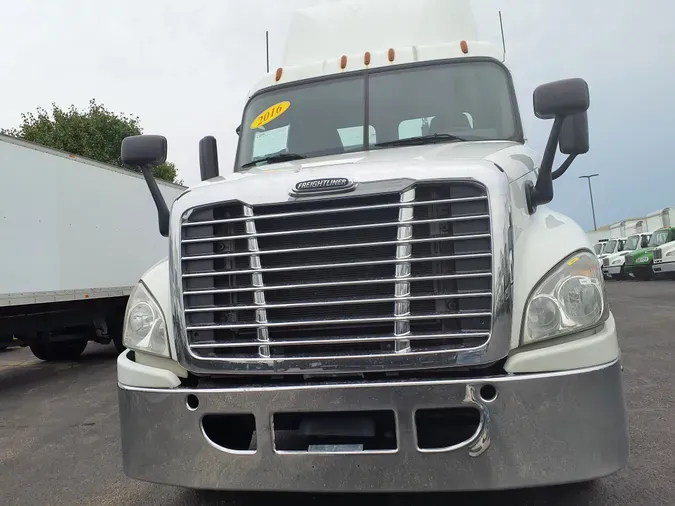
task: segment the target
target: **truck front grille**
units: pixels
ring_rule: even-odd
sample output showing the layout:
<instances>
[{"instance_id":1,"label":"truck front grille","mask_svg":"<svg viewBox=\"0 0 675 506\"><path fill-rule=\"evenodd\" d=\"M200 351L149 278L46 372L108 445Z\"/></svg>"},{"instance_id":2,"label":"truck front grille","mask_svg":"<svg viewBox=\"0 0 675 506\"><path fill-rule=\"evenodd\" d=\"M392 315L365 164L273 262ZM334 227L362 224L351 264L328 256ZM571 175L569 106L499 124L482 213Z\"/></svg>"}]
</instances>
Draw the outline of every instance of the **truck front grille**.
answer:
<instances>
[{"instance_id":1,"label":"truck front grille","mask_svg":"<svg viewBox=\"0 0 675 506\"><path fill-rule=\"evenodd\" d=\"M633 265L634 261L634 259L633 255L627 255L625 259L625 264L628 265Z\"/></svg>"},{"instance_id":2,"label":"truck front grille","mask_svg":"<svg viewBox=\"0 0 675 506\"><path fill-rule=\"evenodd\" d=\"M194 356L211 359L257 361L268 359L368 357L468 349L485 344L490 337L492 317L492 255L490 215L486 189L477 183L417 183L402 192L322 198L304 198L283 203L253 206L240 202L226 202L192 209L185 213L181 234L181 263L187 342Z\"/></svg>"},{"instance_id":3,"label":"truck front grille","mask_svg":"<svg viewBox=\"0 0 675 506\"><path fill-rule=\"evenodd\" d=\"M662 259L662 251L659 249L655 249L653 253L654 257L655 260L659 260Z\"/></svg>"},{"instance_id":4,"label":"truck front grille","mask_svg":"<svg viewBox=\"0 0 675 506\"><path fill-rule=\"evenodd\" d=\"M605 267L609 266L609 258L604 258L603 261L603 266L605 266Z\"/></svg>"}]
</instances>

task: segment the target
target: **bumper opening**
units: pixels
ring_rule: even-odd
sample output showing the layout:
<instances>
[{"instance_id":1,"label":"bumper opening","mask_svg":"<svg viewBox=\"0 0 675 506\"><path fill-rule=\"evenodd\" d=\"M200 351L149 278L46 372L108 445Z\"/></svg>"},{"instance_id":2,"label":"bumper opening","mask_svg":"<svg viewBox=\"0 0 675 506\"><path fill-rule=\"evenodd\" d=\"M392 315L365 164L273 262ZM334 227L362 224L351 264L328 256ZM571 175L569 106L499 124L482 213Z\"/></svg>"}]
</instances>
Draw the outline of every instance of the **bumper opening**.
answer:
<instances>
[{"instance_id":1,"label":"bumper opening","mask_svg":"<svg viewBox=\"0 0 675 506\"><path fill-rule=\"evenodd\" d=\"M202 426L205 437L214 445L227 451L240 452L255 452L257 449L257 438L254 414L221 415L223 414L212 415L205 415L202 420Z\"/></svg>"},{"instance_id":2,"label":"bumper opening","mask_svg":"<svg viewBox=\"0 0 675 506\"><path fill-rule=\"evenodd\" d=\"M275 450L283 452L307 452L311 453L342 452L370 452L393 451L397 450L396 418L393 411L363 411L359 412L278 413L273 416Z\"/></svg>"},{"instance_id":3,"label":"bumper opening","mask_svg":"<svg viewBox=\"0 0 675 506\"><path fill-rule=\"evenodd\" d=\"M471 440L479 430L481 422L481 415L479 410L475 408L447 408L443 409L420 409L415 412L415 423L418 448L422 450L442 450L458 446Z\"/></svg>"}]
</instances>

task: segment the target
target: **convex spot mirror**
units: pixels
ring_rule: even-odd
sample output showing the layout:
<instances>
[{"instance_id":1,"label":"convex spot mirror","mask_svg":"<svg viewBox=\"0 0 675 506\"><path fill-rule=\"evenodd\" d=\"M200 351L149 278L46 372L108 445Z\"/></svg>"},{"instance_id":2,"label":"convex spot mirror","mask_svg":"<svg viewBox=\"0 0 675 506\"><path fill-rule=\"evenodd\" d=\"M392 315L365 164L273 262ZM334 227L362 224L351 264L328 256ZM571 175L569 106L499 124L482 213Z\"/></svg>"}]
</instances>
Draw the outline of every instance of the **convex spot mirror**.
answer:
<instances>
[{"instance_id":1,"label":"convex spot mirror","mask_svg":"<svg viewBox=\"0 0 675 506\"><path fill-rule=\"evenodd\" d=\"M564 117L578 114L587 111L590 105L590 94L588 85L585 80L578 78L572 78L552 82L538 86L535 90L533 95L534 109L535 115L540 119L552 119L556 117Z\"/></svg>"},{"instance_id":2,"label":"convex spot mirror","mask_svg":"<svg viewBox=\"0 0 675 506\"><path fill-rule=\"evenodd\" d=\"M588 117L587 112L583 112L566 117L563 123L560 136L559 143L560 153L568 155L580 155L589 152L589 138Z\"/></svg>"},{"instance_id":3,"label":"convex spot mirror","mask_svg":"<svg viewBox=\"0 0 675 506\"><path fill-rule=\"evenodd\" d=\"M167 157L167 138L157 135L138 135L124 138L121 147L121 157L123 164L131 166L144 167L160 165L166 161Z\"/></svg>"}]
</instances>

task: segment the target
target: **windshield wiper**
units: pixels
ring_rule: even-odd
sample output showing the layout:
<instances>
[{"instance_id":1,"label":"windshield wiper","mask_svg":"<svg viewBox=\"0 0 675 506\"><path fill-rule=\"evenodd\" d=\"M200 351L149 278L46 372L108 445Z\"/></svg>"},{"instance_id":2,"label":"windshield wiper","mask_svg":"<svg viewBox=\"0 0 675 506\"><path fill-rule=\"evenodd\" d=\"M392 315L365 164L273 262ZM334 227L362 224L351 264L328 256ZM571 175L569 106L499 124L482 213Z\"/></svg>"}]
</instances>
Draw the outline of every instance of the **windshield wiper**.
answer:
<instances>
[{"instance_id":1,"label":"windshield wiper","mask_svg":"<svg viewBox=\"0 0 675 506\"><path fill-rule=\"evenodd\" d=\"M240 167L247 168L255 166L261 163L266 163L266 164L303 159L307 157L302 155L293 153L278 153L269 156L260 158L244 164Z\"/></svg>"},{"instance_id":2,"label":"windshield wiper","mask_svg":"<svg viewBox=\"0 0 675 506\"><path fill-rule=\"evenodd\" d=\"M374 144L375 147L394 147L399 146L420 145L451 141L466 141L468 140L448 133L437 133L427 135L382 142Z\"/></svg>"}]
</instances>

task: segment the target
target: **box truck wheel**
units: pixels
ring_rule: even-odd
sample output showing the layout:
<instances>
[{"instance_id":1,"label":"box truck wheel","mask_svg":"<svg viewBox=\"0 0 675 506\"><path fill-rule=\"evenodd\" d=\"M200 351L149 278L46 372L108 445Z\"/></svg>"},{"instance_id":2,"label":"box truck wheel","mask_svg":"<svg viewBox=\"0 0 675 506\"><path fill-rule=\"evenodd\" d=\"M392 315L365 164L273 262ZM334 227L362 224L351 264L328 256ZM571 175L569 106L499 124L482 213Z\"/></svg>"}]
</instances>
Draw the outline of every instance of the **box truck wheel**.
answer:
<instances>
[{"instance_id":1,"label":"box truck wheel","mask_svg":"<svg viewBox=\"0 0 675 506\"><path fill-rule=\"evenodd\" d=\"M35 357L41 360L49 362L58 361L68 361L78 359L86 348L88 341L79 339L78 340L59 342L47 342L30 344L30 348Z\"/></svg>"}]
</instances>

